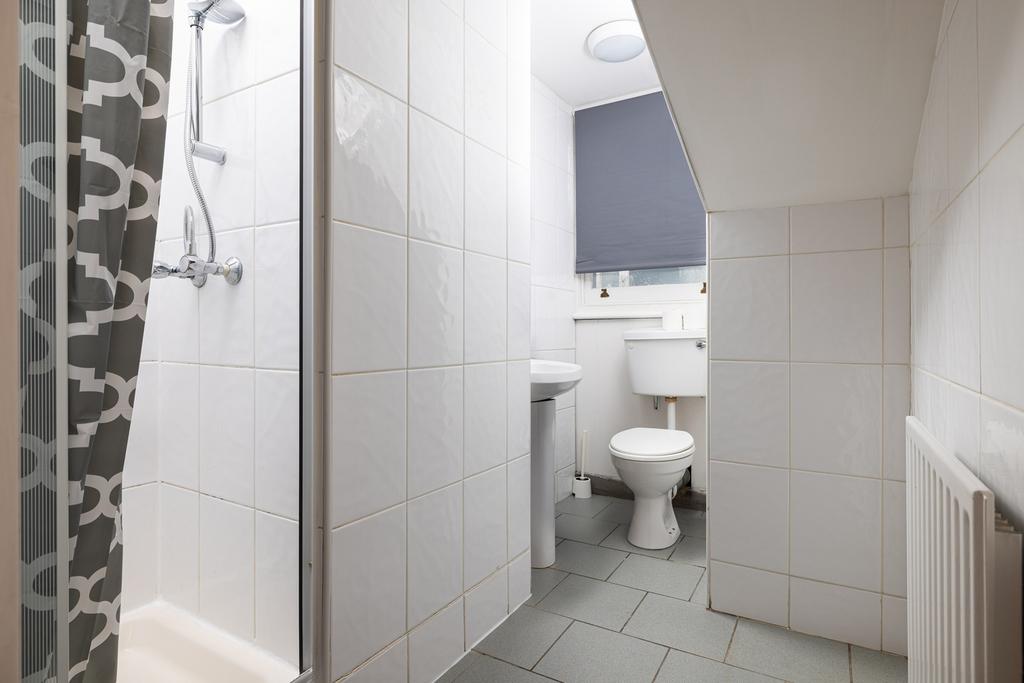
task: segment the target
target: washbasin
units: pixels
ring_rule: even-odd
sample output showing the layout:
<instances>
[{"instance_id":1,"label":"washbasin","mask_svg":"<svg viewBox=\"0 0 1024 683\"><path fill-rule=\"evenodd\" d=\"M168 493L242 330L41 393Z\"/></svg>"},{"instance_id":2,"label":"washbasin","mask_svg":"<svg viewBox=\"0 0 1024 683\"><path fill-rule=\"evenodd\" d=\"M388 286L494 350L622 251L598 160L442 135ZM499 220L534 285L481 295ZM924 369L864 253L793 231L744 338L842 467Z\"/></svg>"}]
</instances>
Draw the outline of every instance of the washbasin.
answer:
<instances>
[{"instance_id":1,"label":"washbasin","mask_svg":"<svg viewBox=\"0 0 1024 683\"><path fill-rule=\"evenodd\" d=\"M552 399L570 390L578 384L582 377L582 367L578 364L556 361L531 359L530 363L531 397L531 402L542 401Z\"/></svg>"}]
</instances>

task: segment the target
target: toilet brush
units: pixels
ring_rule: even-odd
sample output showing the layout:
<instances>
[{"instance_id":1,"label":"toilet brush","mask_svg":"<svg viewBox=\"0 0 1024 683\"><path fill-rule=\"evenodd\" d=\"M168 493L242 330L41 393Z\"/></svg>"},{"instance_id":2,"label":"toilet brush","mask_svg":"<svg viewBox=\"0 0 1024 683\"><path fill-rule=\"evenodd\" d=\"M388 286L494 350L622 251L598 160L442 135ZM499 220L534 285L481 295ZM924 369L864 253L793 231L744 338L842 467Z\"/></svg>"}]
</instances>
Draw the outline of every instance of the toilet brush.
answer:
<instances>
[{"instance_id":1,"label":"toilet brush","mask_svg":"<svg viewBox=\"0 0 1024 683\"><path fill-rule=\"evenodd\" d=\"M585 474L588 440L588 433L585 429L582 434L580 464L580 474L574 478L572 489L573 495L577 498L586 499L591 497L591 480Z\"/></svg>"}]
</instances>

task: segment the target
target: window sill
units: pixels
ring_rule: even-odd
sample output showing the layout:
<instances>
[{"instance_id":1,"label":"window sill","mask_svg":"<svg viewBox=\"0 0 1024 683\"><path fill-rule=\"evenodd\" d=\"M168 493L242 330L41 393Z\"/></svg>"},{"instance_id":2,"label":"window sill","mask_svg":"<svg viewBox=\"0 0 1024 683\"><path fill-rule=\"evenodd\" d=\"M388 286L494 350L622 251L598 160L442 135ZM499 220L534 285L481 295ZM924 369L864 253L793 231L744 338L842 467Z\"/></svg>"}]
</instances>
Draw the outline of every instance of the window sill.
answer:
<instances>
[{"instance_id":1,"label":"window sill","mask_svg":"<svg viewBox=\"0 0 1024 683\"><path fill-rule=\"evenodd\" d=\"M660 308L620 306L609 305L600 307L586 306L577 309L573 315L574 320L609 320L632 319L661 319L664 311Z\"/></svg>"}]
</instances>

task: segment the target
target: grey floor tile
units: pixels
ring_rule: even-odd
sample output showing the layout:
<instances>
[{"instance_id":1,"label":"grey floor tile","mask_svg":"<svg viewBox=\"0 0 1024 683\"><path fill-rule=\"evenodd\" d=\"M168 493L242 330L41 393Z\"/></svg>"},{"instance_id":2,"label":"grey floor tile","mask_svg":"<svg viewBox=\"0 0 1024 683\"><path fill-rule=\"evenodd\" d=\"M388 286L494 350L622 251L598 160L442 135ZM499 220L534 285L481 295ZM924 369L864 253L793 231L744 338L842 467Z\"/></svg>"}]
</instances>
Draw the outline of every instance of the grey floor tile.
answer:
<instances>
[{"instance_id":1,"label":"grey floor tile","mask_svg":"<svg viewBox=\"0 0 1024 683\"><path fill-rule=\"evenodd\" d=\"M756 671L797 683L805 682L824 683L848 683L850 678L848 646L838 642L801 634L779 627L740 619L726 662L747 669Z\"/></svg>"},{"instance_id":2,"label":"grey floor tile","mask_svg":"<svg viewBox=\"0 0 1024 683\"><path fill-rule=\"evenodd\" d=\"M594 517L604 510L610 505L618 500L614 498L606 496L594 495L587 499L583 499L570 495L569 497L556 504L556 514L566 513L581 516L590 517Z\"/></svg>"},{"instance_id":3,"label":"grey floor tile","mask_svg":"<svg viewBox=\"0 0 1024 683\"><path fill-rule=\"evenodd\" d=\"M567 540L556 547L556 561L553 568L603 580L607 579L627 556L625 552Z\"/></svg>"},{"instance_id":4,"label":"grey floor tile","mask_svg":"<svg viewBox=\"0 0 1024 683\"><path fill-rule=\"evenodd\" d=\"M597 545L614 530L617 526L614 522L562 513L555 519L556 535L564 539L572 540Z\"/></svg>"},{"instance_id":5,"label":"grey floor tile","mask_svg":"<svg viewBox=\"0 0 1024 683\"><path fill-rule=\"evenodd\" d=\"M767 676L735 667L699 656L671 649L656 678L654 683L772 683L778 680Z\"/></svg>"},{"instance_id":6,"label":"grey floor tile","mask_svg":"<svg viewBox=\"0 0 1024 683\"><path fill-rule=\"evenodd\" d=\"M598 514L596 518L614 521L621 524L628 524L632 518L634 504L632 500L625 500L617 499Z\"/></svg>"},{"instance_id":7,"label":"grey floor tile","mask_svg":"<svg viewBox=\"0 0 1024 683\"><path fill-rule=\"evenodd\" d=\"M461 683L550 683L549 679L499 660L483 655L477 655L470 665L454 679L440 679L446 681Z\"/></svg>"},{"instance_id":8,"label":"grey floor tile","mask_svg":"<svg viewBox=\"0 0 1024 683\"><path fill-rule=\"evenodd\" d=\"M534 671L566 683L651 683L666 653L666 648L582 623L575 622L542 659Z\"/></svg>"},{"instance_id":9,"label":"grey floor tile","mask_svg":"<svg viewBox=\"0 0 1024 683\"><path fill-rule=\"evenodd\" d=\"M629 527L628 524L621 524L602 541L600 545L613 548L627 552L645 555L662 559L668 559L674 550L673 546L659 550L653 550L641 548L633 545L628 541L627 536Z\"/></svg>"},{"instance_id":10,"label":"grey floor tile","mask_svg":"<svg viewBox=\"0 0 1024 683\"><path fill-rule=\"evenodd\" d=\"M907 661L906 657L851 646L852 683L904 683L908 680Z\"/></svg>"},{"instance_id":11,"label":"grey floor tile","mask_svg":"<svg viewBox=\"0 0 1024 683\"><path fill-rule=\"evenodd\" d=\"M542 656L570 625L571 620L565 617L528 607L520 607L500 626L475 647L477 651L526 669L532 669Z\"/></svg>"},{"instance_id":12,"label":"grey floor tile","mask_svg":"<svg viewBox=\"0 0 1024 683\"><path fill-rule=\"evenodd\" d=\"M524 603L531 606L535 605L539 602L560 582L569 574L560 570L549 568L531 568L531 597Z\"/></svg>"},{"instance_id":13,"label":"grey floor tile","mask_svg":"<svg viewBox=\"0 0 1024 683\"><path fill-rule=\"evenodd\" d=\"M606 628L619 631L644 597L644 592L630 588L595 580L580 576L573 575L568 577L552 590L545 599L538 604L537 608Z\"/></svg>"},{"instance_id":14,"label":"grey floor tile","mask_svg":"<svg viewBox=\"0 0 1024 683\"><path fill-rule=\"evenodd\" d=\"M623 629L624 633L662 644L672 648L720 661L725 658L737 618L707 610L700 606L689 602L652 594L648 594Z\"/></svg>"},{"instance_id":15,"label":"grey floor tile","mask_svg":"<svg viewBox=\"0 0 1024 683\"><path fill-rule=\"evenodd\" d=\"M676 512L681 534L687 536L706 538L706 528L707 520L703 517L703 513L693 513L693 511L686 511L677 509Z\"/></svg>"},{"instance_id":16,"label":"grey floor tile","mask_svg":"<svg viewBox=\"0 0 1024 683\"><path fill-rule=\"evenodd\" d=\"M609 582L627 586L684 600L690 599L704 572L702 568L683 563L631 554L615 571L609 578Z\"/></svg>"},{"instance_id":17,"label":"grey floor tile","mask_svg":"<svg viewBox=\"0 0 1024 683\"><path fill-rule=\"evenodd\" d=\"M690 601L696 604L703 606L707 606L707 579L708 575L706 571L705 571L693 594L690 598Z\"/></svg>"},{"instance_id":18,"label":"grey floor tile","mask_svg":"<svg viewBox=\"0 0 1024 683\"><path fill-rule=\"evenodd\" d=\"M436 683L452 683L468 670L476 663L480 660L486 657L473 651L469 651L463 655L463 657L450 668L438 679Z\"/></svg>"},{"instance_id":19,"label":"grey floor tile","mask_svg":"<svg viewBox=\"0 0 1024 683\"><path fill-rule=\"evenodd\" d=\"M684 562L702 567L706 567L706 539L702 537L690 536L686 536L679 541L674 548L670 559L674 561Z\"/></svg>"}]
</instances>

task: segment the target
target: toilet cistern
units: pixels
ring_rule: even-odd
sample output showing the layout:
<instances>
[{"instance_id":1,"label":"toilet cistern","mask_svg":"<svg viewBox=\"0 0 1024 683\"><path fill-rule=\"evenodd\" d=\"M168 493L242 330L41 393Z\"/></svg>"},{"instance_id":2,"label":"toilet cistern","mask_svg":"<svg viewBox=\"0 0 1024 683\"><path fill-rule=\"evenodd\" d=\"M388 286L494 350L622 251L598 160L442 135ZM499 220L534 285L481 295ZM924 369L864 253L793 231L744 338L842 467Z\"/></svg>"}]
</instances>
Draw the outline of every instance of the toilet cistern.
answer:
<instances>
[{"instance_id":1,"label":"toilet cistern","mask_svg":"<svg viewBox=\"0 0 1024 683\"><path fill-rule=\"evenodd\" d=\"M531 563L533 567L548 567L555 562L555 495L554 484L555 462L555 422L556 406L554 398L574 388L582 378L582 368L578 364L534 359L530 361L531 389Z\"/></svg>"}]
</instances>

